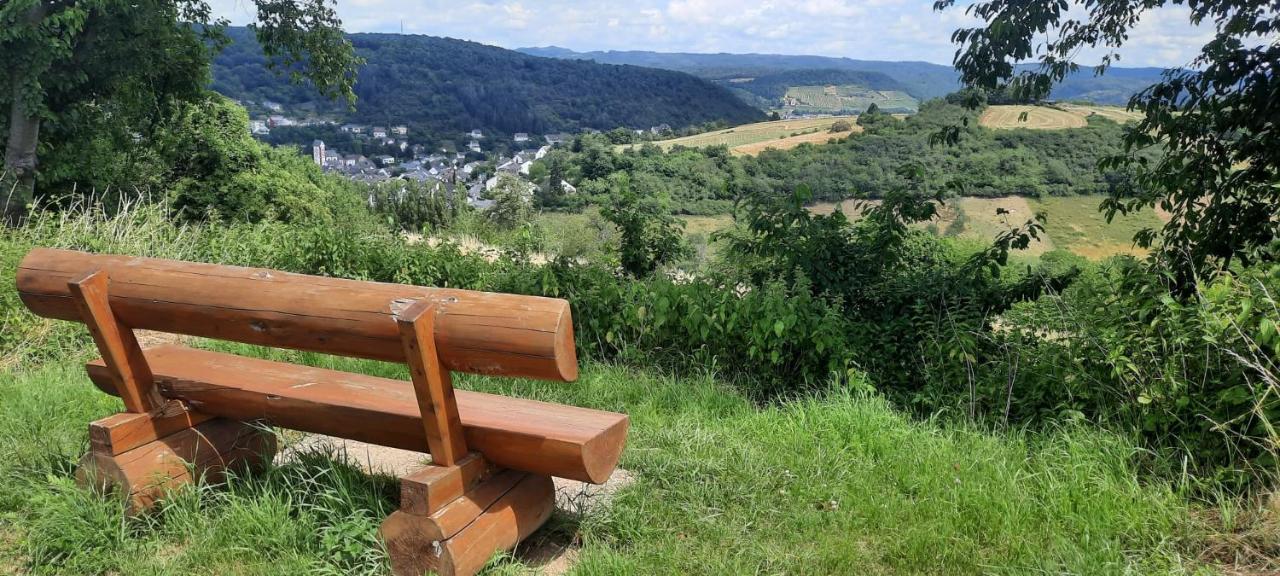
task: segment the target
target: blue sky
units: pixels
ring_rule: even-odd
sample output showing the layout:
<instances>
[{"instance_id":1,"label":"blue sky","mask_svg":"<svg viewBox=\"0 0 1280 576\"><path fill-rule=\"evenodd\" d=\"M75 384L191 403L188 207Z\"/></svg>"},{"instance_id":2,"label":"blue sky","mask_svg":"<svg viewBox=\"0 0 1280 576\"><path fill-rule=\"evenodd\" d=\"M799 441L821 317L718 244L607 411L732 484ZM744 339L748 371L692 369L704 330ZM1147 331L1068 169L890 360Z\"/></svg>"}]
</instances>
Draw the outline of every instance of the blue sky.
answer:
<instances>
[{"instance_id":1,"label":"blue sky","mask_svg":"<svg viewBox=\"0 0 1280 576\"><path fill-rule=\"evenodd\" d=\"M580 50L650 50L661 51L808 54L882 60L920 60L949 65L955 48L948 40L953 29L971 23L957 7L941 13L932 11L932 1L894 0L803 0L799 1L705 0L598 0L590 3L555 0L338 0L337 8L347 30L353 32L400 32L460 38L509 48L554 45ZM1210 35L1210 28L1194 28L1188 23L1185 8L1175 7L1151 11L1131 36L1118 66L1174 66L1187 64ZM216 14L241 25L254 19L251 0L210 0ZM1081 54L1080 63L1094 63L1097 54Z\"/></svg>"}]
</instances>

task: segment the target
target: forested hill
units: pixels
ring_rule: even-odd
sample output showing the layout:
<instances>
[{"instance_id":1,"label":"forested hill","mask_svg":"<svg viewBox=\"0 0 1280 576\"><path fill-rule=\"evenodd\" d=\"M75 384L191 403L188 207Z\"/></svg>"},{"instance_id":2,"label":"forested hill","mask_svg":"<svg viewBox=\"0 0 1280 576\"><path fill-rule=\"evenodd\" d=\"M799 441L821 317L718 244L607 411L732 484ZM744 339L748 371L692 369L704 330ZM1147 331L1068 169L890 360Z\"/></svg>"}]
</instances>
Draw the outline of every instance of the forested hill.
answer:
<instances>
[{"instance_id":1,"label":"forested hill","mask_svg":"<svg viewBox=\"0 0 1280 576\"><path fill-rule=\"evenodd\" d=\"M900 84L905 92L921 100L943 96L959 88L958 73L950 66L918 61L895 62L805 55L667 53L644 51L604 51L580 52L558 47L518 48L525 54L567 59L589 60L602 63L639 65L685 72L711 79L719 79L737 76L755 76L779 72L805 70L842 70L884 74ZM1157 81L1163 70L1158 68L1112 68L1100 78L1086 68L1070 76L1054 89L1052 97L1064 100L1088 100L1102 104L1125 104L1130 96Z\"/></svg>"},{"instance_id":2,"label":"forested hill","mask_svg":"<svg viewBox=\"0 0 1280 576\"><path fill-rule=\"evenodd\" d=\"M646 128L663 123L678 127L719 120L734 124L761 120L764 114L735 97L728 89L685 73L625 65L601 64L589 61L542 58L463 40L414 35L380 34L352 34L349 39L367 63L360 69L356 89L358 100L354 113L320 98L313 90L297 87L266 69L266 61L252 33L242 27L228 30L233 42L215 59L213 89L235 99L257 102L268 100L283 104L287 110L314 107L352 122L407 125L419 136L456 139L462 132L476 128L495 133L525 132L539 134L576 131L585 128L605 130L617 127Z\"/></svg>"}]
</instances>

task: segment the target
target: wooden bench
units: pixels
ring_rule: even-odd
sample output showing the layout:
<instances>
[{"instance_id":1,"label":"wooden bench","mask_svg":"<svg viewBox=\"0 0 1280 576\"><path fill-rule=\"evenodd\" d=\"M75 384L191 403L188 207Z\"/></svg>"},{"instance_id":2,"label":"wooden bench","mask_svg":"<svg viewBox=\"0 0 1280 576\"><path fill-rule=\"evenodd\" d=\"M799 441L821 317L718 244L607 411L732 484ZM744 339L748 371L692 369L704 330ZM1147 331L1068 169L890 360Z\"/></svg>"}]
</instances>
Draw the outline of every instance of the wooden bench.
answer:
<instances>
[{"instance_id":1,"label":"wooden bench","mask_svg":"<svg viewBox=\"0 0 1280 576\"><path fill-rule=\"evenodd\" d=\"M89 377L99 389L122 398L126 411L90 424L91 447L76 475L83 484L121 490L132 514L147 509L167 491L204 477L215 480L230 470L250 470L269 461L277 447L266 424L432 454L432 464L401 477L401 507L384 520L381 530L395 574L474 574L499 550L510 550L548 520L555 502L551 475L600 484L610 477L622 452L629 420L622 414L453 389L450 371L568 381L578 377L569 304L565 300L315 277L268 270L36 248L18 266L17 287L23 303L39 316L86 323L103 358L87 365ZM412 383L172 345L142 349L133 333L140 329L408 364Z\"/></svg>"}]
</instances>

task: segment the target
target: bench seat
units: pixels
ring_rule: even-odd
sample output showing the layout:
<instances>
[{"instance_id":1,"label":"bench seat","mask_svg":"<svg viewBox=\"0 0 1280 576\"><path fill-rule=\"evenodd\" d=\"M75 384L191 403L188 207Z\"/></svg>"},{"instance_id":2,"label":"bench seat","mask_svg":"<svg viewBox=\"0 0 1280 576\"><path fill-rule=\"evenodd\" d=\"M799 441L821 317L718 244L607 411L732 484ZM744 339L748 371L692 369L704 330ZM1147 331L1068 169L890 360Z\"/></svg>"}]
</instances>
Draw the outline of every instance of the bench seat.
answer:
<instances>
[{"instance_id":1,"label":"bench seat","mask_svg":"<svg viewBox=\"0 0 1280 576\"><path fill-rule=\"evenodd\" d=\"M262 420L285 428L330 435L396 448L428 452L426 436L411 382L271 361L174 345L162 345L143 351L162 397L181 400L197 412L243 421ZM623 414L462 390L455 391L457 406L467 444L497 466L597 483L606 481L618 463L627 431L628 417ZM99 358L86 366L91 380L103 391L118 395L110 372Z\"/></svg>"}]
</instances>

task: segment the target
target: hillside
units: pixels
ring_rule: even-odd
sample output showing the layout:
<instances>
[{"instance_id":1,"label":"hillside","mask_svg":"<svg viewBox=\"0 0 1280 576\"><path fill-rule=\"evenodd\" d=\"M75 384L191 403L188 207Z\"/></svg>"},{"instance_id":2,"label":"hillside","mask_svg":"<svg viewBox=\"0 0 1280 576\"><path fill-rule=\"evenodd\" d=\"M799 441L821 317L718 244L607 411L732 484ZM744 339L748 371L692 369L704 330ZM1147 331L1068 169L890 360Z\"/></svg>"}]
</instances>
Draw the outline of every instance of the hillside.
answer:
<instances>
[{"instance_id":1,"label":"hillside","mask_svg":"<svg viewBox=\"0 0 1280 576\"><path fill-rule=\"evenodd\" d=\"M525 54L568 59L584 59L602 63L639 65L686 72L707 78L717 79L733 75L745 76L790 71L823 69L846 70L884 74L900 84L905 92L920 100L940 97L959 88L957 72L950 66L918 61L895 62L805 55L664 53L645 51L605 51L579 52L557 47L519 48ZM1155 82L1163 70L1156 68L1111 68L1101 77L1095 76L1091 69L1084 68L1061 83L1052 93L1052 98L1066 100L1087 100L1102 104L1125 104L1131 95Z\"/></svg>"},{"instance_id":2,"label":"hillside","mask_svg":"<svg viewBox=\"0 0 1280 576\"><path fill-rule=\"evenodd\" d=\"M573 132L588 128L606 130L618 127L645 128L663 123L678 127L719 120L734 124L761 120L764 115L733 96L727 89L687 74L639 67L542 58L472 42L426 36L386 34L353 34L349 36L359 55L366 59L355 89L358 99L355 111L320 99L312 90L297 87L267 71L261 49L246 28L230 29L233 42L215 59L212 88L235 99L260 103L266 99L283 105L286 113L311 109L341 121L407 125L416 140L430 141L460 137L462 132L478 128L489 134Z\"/></svg>"},{"instance_id":3,"label":"hillside","mask_svg":"<svg viewBox=\"0 0 1280 576\"><path fill-rule=\"evenodd\" d=\"M906 93L906 87L884 73L849 70L821 69L786 71L754 76L734 76L715 80L729 87L745 101L763 109L805 113L835 114L860 112L872 103L885 111L911 113L918 108L918 101Z\"/></svg>"}]
</instances>

